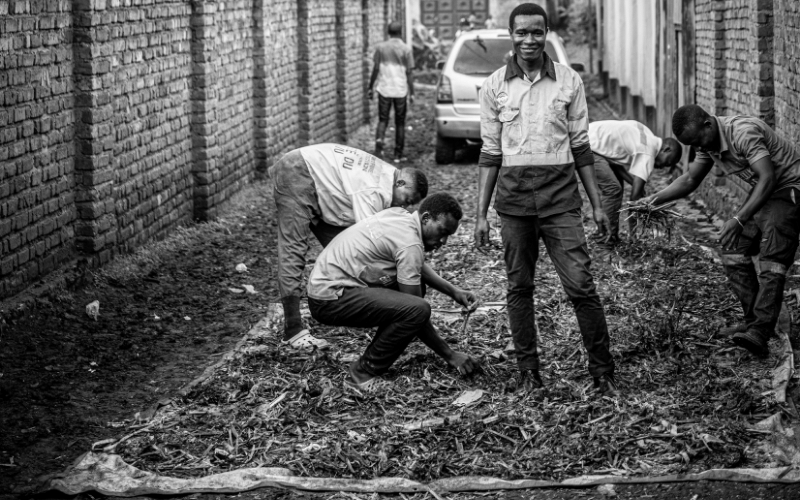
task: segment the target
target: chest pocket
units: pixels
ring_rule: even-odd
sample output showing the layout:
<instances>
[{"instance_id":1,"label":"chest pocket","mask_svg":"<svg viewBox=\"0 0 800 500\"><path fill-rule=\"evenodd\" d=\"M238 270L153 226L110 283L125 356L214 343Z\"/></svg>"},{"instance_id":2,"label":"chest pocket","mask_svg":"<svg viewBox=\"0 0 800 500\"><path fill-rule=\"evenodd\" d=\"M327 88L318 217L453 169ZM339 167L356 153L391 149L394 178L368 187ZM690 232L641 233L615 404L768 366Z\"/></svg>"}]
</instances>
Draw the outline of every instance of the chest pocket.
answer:
<instances>
[{"instance_id":1,"label":"chest pocket","mask_svg":"<svg viewBox=\"0 0 800 500\"><path fill-rule=\"evenodd\" d=\"M499 121L502 123L502 144L504 152L512 154L519 149L522 138L522 134L521 125L519 117L519 108L515 109L505 107L501 110L498 116Z\"/></svg>"}]
</instances>

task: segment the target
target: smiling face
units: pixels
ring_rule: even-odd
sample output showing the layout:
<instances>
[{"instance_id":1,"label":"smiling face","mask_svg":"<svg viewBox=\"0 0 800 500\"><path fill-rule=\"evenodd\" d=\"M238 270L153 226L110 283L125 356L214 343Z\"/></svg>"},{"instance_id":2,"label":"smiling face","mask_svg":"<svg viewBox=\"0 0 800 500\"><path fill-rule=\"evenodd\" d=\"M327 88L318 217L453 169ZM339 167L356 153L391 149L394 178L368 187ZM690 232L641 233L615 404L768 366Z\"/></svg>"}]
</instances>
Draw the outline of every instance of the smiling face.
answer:
<instances>
[{"instance_id":1,"label":"smiling face","mask_svg":"<svg viewBox=\"0 0 800 500\"><path fill-rule=\"evenodd\" d=\"M420 214L422 229L423 244L425 251L430 251L438 249L447 243L449 237L457 231L460 222L450 214L440 214L435 218L431 217L429 213Z\"/></svg>"},{"instance_id":2,"label":"smiling face","mask_svg":"<svg viewBox=\"0 0 800 500\"><path fill-rule=\"evenodd\" d=\"M544 51L547 31L547 29L544 17L540 15L518 15L515 19L513 27L509 29L512 41L513 49L519 60L529 63L537 61L541 58Z\"/></svg>"}]
</instances>

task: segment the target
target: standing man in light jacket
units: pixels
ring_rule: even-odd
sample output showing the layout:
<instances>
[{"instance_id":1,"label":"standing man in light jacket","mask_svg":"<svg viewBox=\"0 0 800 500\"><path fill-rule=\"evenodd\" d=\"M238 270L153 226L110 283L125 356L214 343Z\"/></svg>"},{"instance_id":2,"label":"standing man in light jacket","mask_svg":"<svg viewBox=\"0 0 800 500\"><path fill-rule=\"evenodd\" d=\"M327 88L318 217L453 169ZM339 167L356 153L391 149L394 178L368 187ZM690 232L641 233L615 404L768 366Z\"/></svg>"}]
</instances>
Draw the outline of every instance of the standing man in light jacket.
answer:
<instances>
[{"instance_id":1,"label":"standing man in light jacket","mask_svg":"<svg viewBox=\"0 0 800 500\"><path fill-rule=\"evenodd\" d=\"M544 50L548 25L547 15L541 6L527 3L518 6L512 12L508 23L515 56L486 80L480 90L482 148L480 158L479 200L475 234L476 246L485 245L489 240L488 209L493 192L497 186L495 209L503 220L501 233L508 279L507 298L510 325L520 373L515 385L528 390L542 387L534 312L534 278L539 249L539 238L543 240L566 292L573 304L589 360L589 371L599 394L618 395L606 318L590 270L591 262L581 218L581 200L575 174L576 170L591 201L595 221L602 233L609 231L609 221L603 210L593 164L593 156L588 137L588 113L583 82L574 70L551 60Z\"/></svg>"},{"instance_id":2,"label":"standing man in light jacket","mask_svg":"<svg viewBox=\"0 0 800 500\"><path fill-rule=\"evenodd\" d=\"M373 87L378 92L378 109L379 121L376 134L375 155L379 157L383 156L385 131L388 126L390 112L394 107L395 119L395 135L394 158L395 163L407 160L403 155L405 140L405 122L407 110L407 99L413 103L414 91L412 70L414 66L414 59L412 49L402 40L402 25L396 21L392 21L388 27L389 39L377 45L374 55L374 65L370 80L368 94L369 99L373 98Z\"/></svg>"}]
</instances>

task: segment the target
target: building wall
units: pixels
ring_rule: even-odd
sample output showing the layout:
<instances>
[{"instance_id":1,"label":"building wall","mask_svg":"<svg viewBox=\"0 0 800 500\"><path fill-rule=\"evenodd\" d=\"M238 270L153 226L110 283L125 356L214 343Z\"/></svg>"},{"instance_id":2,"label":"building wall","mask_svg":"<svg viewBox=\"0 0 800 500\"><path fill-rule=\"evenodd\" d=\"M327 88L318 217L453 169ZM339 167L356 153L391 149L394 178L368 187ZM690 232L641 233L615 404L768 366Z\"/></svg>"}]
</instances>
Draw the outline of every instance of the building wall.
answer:
<instances>
[{"instance_id":1,"label":"building wall","mask_svg":"<svg viewBox=\"0 0 800 500\"><path fill-rule=\"evenodd\" d=\"M73 64L73 55L70 43L72 23L69 4L60 2L0 2L0 277L0 296L52 270L72 256L76 214L74 188L75 178Z\"/></svg>"},{"instance_id":2,"label":"building wall","mask_svg":"<svg viewBox=\"0 0 800 500\"><path fill-rule=\"evenodd\" d=\"M404 0L39 0L0 2L0 296L7 297L79 255L98 265L192 220L212 220L225 201L288 150L310 143L342 140L369 118L370 103L365 98L374 46L385 38L388 19L405 19Z\"/></svg>"}]
</instances>

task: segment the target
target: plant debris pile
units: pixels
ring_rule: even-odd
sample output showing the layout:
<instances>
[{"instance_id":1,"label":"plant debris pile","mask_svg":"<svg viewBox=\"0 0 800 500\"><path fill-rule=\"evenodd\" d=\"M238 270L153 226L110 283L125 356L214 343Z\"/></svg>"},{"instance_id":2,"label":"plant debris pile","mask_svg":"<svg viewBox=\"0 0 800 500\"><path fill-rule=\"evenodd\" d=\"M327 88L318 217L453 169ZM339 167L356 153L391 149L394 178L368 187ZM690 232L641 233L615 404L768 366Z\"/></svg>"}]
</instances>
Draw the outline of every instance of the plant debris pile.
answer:
<instances>
[{"instance_id":1,"label":"plant debris pile","mask_svg":"<svg viewBox=\"0 0 800 500\"><path fill-rule=\"evenodd\" d=\"M635 239L651 232L658 235L658 232L665 232L669 241L674 228L676 219L682 219L683 215L670 208L675 207L676 201L658 206L644 201L631 202L628 206L623 207L619 212L627 212L628 216L626 220L632 219L635 223L632 235Z\"/></svg>"},{"instance_id":2,"label":"plant debris pile","mask_svg":"<svg viewBox=\"0 0 800 500\"><path fill-rule=\"evenodd\" d=\"M313 332L334 344L330 352L291 351L279 344L280 316L249 337L185 397L171 401L148 420L130 421L124 437L107 447L138 468L181 477L196 476L245 467L282 466L299 475L364 478L396 476L425 480L462 475L554 479L586 474L658 475L718 468L775 466L758 444L763 434L751 425L781 410L770 391L770 361L758 361L717 334L719 327L734 320L737 305L725 285L721 269L696 245L638 240L619 247L614 259L595 264L595 275L607 313L623 396L614 400L593 395L575 315L548 257L541 258L538 269L536 299L545 390L530 394L504 392L505 383L517 370L512 354L502 350L510 338L504 306L505 280L501 250L495 245L485 255L474 250L464 226L430 261L443 276L480 293L485 305L467 319L446 296L432 294L435 324L450 343L482 359L483 371L471 378L462 378L420 343L414 343L387 374L394 386L379 395L364 397L342 388L347 365L363 351L373 331L326 327L311 321Z\"/></svg>"}]
</instances>

